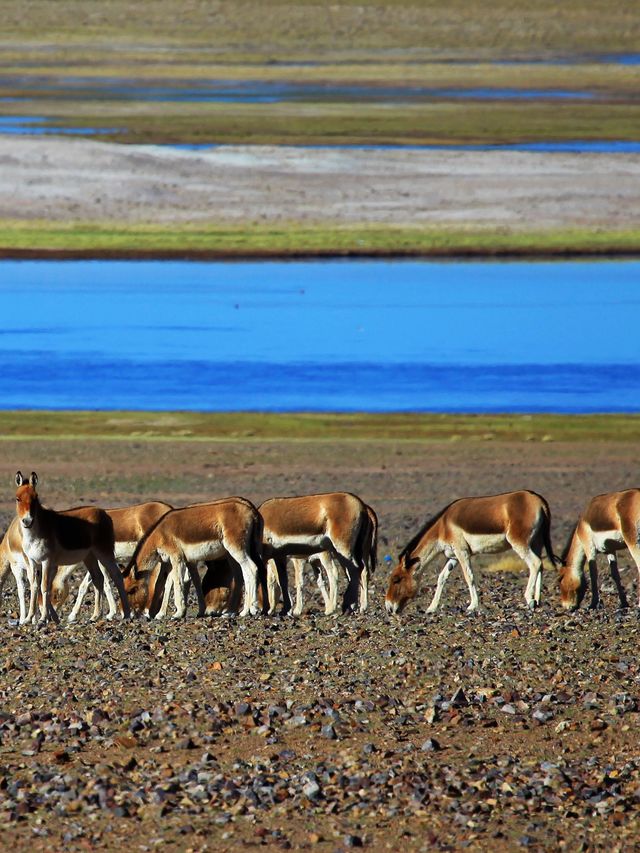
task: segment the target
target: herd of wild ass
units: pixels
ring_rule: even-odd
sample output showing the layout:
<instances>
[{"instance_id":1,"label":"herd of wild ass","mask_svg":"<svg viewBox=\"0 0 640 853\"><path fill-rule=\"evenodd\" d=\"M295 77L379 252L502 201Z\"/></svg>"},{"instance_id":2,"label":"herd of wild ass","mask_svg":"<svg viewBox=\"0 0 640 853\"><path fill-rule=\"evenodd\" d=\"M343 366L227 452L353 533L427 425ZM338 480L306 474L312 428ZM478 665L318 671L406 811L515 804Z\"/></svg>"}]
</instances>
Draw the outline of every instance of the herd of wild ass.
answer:
<instances>
[{"instance_id":1,"label":"herd of wild ass","mask_svg":"<svg viewBox=\"0 0 640 853\"><path fill-rule=\"evenodd\" d=\"M241 496L176 508L159 500L107 511L90 505L61 511L45 508L39 501L35 471L27 478L16 472L16 513L0 545L0 589L11 572L18 590L21 623L58 621L57 609L69 595L69 578L76 569L86 572L68 621L76 620L89 585L94 584L94 619L101 617L103 598L107 600L109 619L119 612L127 619L133 611L151 618L164 618L173 592L176 619L184 617L191 583L198 600L198 615L274 613L280 601L283 613L301 614L303 603L303 571L310 566L322 595L327 615L338 611L339 572L344 571L347 581L342 601L342 611L367 610L369 581L376 568L378 521L374 510L353 493L341 492L269 499L257 507ZM593 607L598 605L596 554L606 553L622 607L628 604L618 571L616 551L628 549L640 573L640 488L593 497L575 525L561 559L555 556L551 545L549 504L540 494L526 490L455 500L427 521L403 549L389 578L384 602L388 613L399 613L416 594L419 575L438 554L446 558L428 612L437 610L449 574L459 564L470 593L470 613L480 605L470 557L513 549L530 570L524 598L530 609L540 604L543 550L551 562L559 565L561 602L567 610L579 607L588 585L584 567L588 565ZM289 591L288 566L294 573L295 606ZM25 600L25 577L30 591L28 609ZM109 580L114 584L119 601L115 600Z\"/></svg>"}]
</instances>

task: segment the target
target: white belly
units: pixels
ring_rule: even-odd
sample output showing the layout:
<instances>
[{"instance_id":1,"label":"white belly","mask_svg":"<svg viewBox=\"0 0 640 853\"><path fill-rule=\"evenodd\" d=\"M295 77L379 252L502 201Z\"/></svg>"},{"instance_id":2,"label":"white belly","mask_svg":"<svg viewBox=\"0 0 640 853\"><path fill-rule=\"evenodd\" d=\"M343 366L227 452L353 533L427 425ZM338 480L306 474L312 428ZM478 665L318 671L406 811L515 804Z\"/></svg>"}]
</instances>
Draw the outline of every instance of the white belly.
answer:
<instances>
[{"instance_id":1,"label":"white belly","mask_svg":"<svg viewBox=\"0 0 640 853\"><path fill-rule=\"evenodd\" d=\"M220 540L211 540L182 546L187 562L195 564L200 561L217 559L226 555L226 552Z\"/></svg>"},{"instance_id":2,"label":"white belly","mask_svg":"<svg viewBox=\"0 0 640 853\"><path fill-rule=\"evenodd\" d=\"M472 553L498 553L507 550L511 547L503 533L497 534L473 534L465 533L464 537Z\"/></svg>"},{"instance_id":3,"label":"white belly","mask_svg":"<svg viewBox=\"0 0 640 853\"><path fill-rule=\"evenodd\" d=\"M601 552L613 550L618 550L626 547L622 534L619 530L612 530L608 531L592 531L592 540L596 551Z\"/></svg>"},{"instance_id":4,"label":"white belly","mask_svg":"<svg viewBox=\"0 0 640 853\"><path fill-rule=\"evenodd\" d=\"M312 535L299 534L295 536L283 536L269 529L265 529L263 537L265 543L275 549L287 549L294 555L296 546L305 550L316 548L321 551L331 546L324 533Z\"/></svg>"}]
</instances>

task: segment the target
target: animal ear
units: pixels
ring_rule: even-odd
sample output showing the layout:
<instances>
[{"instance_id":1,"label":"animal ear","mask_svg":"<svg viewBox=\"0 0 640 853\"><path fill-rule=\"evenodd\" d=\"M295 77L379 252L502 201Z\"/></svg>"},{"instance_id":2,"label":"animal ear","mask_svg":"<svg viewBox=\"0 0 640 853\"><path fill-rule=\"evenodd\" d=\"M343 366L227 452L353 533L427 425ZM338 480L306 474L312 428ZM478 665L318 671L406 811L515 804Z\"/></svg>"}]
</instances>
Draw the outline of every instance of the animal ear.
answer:
<instances>
[{"instance_id":1,"label":"animal ear","mask_svg":"<svg viewBox=\"0 0 640 853\"><path fill-rule=\"evenodd\" d=\"M38 481L38 477L36 473L32 471L29 480L30 485L33 487L37 486Z\"/></svg>"},{"instance_id":2,"label":"animal ear","mask_svg":"<svg viewBox=\"0 0 640 853\"><path fill-rule=\"evenodd\" d=\"M15 480L16 486L21 486L25 482L22 474L21 471L17 471L16 475L15 476Z\"/></svg>"}]
</instances>

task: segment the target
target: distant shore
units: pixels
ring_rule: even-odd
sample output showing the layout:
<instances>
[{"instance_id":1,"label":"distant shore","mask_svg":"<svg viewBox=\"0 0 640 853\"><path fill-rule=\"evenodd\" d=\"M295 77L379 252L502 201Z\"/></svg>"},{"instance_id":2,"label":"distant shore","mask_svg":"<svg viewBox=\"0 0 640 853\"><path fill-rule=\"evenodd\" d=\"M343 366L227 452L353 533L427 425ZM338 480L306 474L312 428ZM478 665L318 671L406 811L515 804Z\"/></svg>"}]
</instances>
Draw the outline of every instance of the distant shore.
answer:
<instances>
[{"instance_id":1,"label":"distant shore","mask_svg":"<svg viewBox=\"0 0 640 853\"><path fill-rule=\"evenodd\" d=\"M19 258L186 258L201 259L293 257L567 257L630 256L640 254L640 196L634 191L640 177L640 155L495 152L300 149L274 146L230 146L203 152L187 152L153 146L129 146L75 139L0 136L0 159L12 164L0 173L0 256Z\"/></svg>"}]
</instances>

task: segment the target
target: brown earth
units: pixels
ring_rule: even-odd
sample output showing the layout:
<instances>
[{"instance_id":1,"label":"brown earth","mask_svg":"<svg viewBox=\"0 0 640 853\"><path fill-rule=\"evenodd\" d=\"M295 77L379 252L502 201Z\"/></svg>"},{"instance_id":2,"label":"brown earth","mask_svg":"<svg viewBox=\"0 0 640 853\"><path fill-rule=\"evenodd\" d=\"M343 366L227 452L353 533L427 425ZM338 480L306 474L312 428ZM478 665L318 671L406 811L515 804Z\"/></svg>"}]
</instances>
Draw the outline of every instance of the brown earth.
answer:
<instances>
[{"instance_id":1,"label":"brown earth","mask_svg":"<svg viewBox=\"0 0 640 853\"><path fill-rule=\"evenodd\" d=\"M525 572L491 572L478 560L482 613L473 619L463 613L468 597L459 578L452 579L438 616L425 614L436 571L399 621L388 618L382 607L387 555L394 556L425 517L455 497L528 487L544 494L552 505L554 546L559 552L570 525L590 495L634 484L640 452L632 443L268 441L2 441L6 485L0 510L5 523L13 514L12 472L38 470L42 497L56 508L92 501L109 506L155 497L178 503L240 493L257 502L272 495L344 489L358 492L380 516L380 563L368 614L336 618L321 616L318 596L310 591L302 618L196 619L192 610L184 623L88 624L89 603L79 624L39 629L0 624L3 645L0 717L0 845L18 850L154 849L164 843L178 850L292 849L342 850L362 845L369 850L634 849L638 838L640 793L638 622L635 610L621 613L603 573L605 610L567 615L559 609L555 572L548 567L541 610L532 614L523 608ZM622 578L630 594L636 586L635 572L624 558ZM15 616L13 592L3 603Z\"/></svg>"},{"instance_id":2,"label":"brown earth","mask_svg":"<svg viewBox=\"0 0 640 853\"><path fill-rule=\"evenodd\" d=\"M277 146L226 146L214 151L188 152L155 146L118 145L84 140L0 136L0 219L153 222L207 221L237 223L286 222L493 225L528 228L577 227L585 225L634 226L640 218L640 196L636 190L640 173L640 155L396 150L379 151L300 149Z\"/></svg>"}]
</instances>

